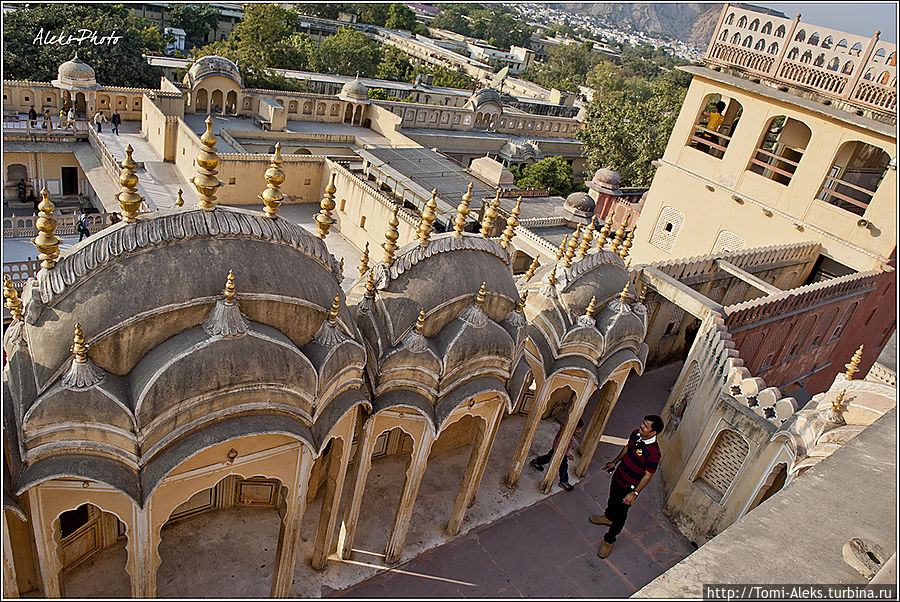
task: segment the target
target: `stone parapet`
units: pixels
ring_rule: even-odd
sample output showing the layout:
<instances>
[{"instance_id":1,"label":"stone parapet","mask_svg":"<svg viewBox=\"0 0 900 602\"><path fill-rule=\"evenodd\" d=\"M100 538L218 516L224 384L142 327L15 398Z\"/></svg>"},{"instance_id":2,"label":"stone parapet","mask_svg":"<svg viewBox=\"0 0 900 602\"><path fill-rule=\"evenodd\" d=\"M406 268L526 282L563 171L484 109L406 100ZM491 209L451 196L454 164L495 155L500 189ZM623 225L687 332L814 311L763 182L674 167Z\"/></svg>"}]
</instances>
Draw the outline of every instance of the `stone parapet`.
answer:
<instances>
[{"instance_id":1,"label":"stone parapet","mask_svg":"<svg viewBox=\"0 0 900 602\"><path fill-rule=\"evenodd\" d=\"M684 281L700 276L707 276L721 271L715 261L721 259L750 273L763 266L789 265L810 262L817 259L821 246L819 242L801 242L785 245L779 245L728 252L655 262L649 265L680 281Z\"/></svg>"}]
</instances>

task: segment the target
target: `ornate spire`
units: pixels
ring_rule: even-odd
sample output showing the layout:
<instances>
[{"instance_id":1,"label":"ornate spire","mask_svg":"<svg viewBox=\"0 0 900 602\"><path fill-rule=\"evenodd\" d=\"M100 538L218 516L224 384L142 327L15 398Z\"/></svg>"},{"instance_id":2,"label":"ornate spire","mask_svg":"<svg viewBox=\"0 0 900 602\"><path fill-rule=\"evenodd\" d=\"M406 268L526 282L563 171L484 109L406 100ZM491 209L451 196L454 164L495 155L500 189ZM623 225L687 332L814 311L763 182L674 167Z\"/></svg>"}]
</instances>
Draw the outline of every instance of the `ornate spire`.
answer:
<instances>
[{"instance_id":1,"label":"ornate spire","mask_svg":"<svg viewBox=\"0 0 900 602\"><path fill-rule=\"evenodd\" d=\"M197 190L199 198L198 207L206 211L213 211L216 206L216 199L215 195L216 189L223 184L217 177L219 160L215 146L217 139L212 131L213 119L209 115L206 120L206 130L199 140L205 146L198 155L196 161L198 168L198 173L193 177L192 182Z\"/></svg>"},{"instance_id":2,"label":"ornate spire","mask_svg":"<svg viewBox=\"0 0 900 602\"><path fill-rule=\"evenodd\" d=\"M183 194L183 190L179 188L178 190L177 197L175 204L177 207L181 207L184 205Z\"/></svg>"},{"instance_id":3,"label":"ornate spire","mask_svg":"<svg viewBox=\"0 0 900 602\"><path fill-rule=\"evenodd\" d=\"M851 380L854 374L859 371L859 366L861 362L864 345L860 345L860 346L854 354L851 359L849 363L845 365L846 370L845 375L845 380Z\"/></svg>"},{"instance_id":4,"label":"ornate spire","mask_svg":"<svg viewBox=\"0 0 900 602\"><path fill-rule=\"evenodd\" d=\"M524 311L524 307L525 307L528 295L528 290L524 291L518 303L517 304L517 310L520 311Z\"/></svg>"},{"instance_id":5,"label":"ornate spire","mask_svg":"<svg viewBox=\"0 0 900 602\"><path fill-rule=\"evenodd\" d=\"M45 187L41 190L42 200L39 205L39 217L36 224L39 233L32 241L40 253L38 258L42 260L41 267L48 270L53 268L59 256L59 246L62 240L54 234L57 227L57 221L54 216L55 207L49 199L49 190Z\"/></svg>"},{"instance_id":6,"label":"ornate spire","mask_svg":"<svg viewBox=\"0 0 900 602\"><path fill-rule=\"evenodd\" d=\"M334 299L328 318L329 323L333 325L336 323L340 308L340 294L337 294Z\"/></svg>"},{"instance_id":7,"label":"ornate spire","mask_svg":"<svg viewBox=\"0 0 900 602\"><path fill-rule=\"evenodd\" d=\"M359 275L362 276L368 271L369 253L369 242L366 242L365 248L363 253L359 267Z\"/></svg>"},{"instance_id":8,"label":"ornate spire","mask_svg":"<svg viewBox=\"0 0 900 602\"><path fill-rule=\"evenodd\" d=\"M585 257L590 249L594 236L595 229L593 216L592 216L583 236L577 256L579 259Z\"/></svg>"},{"instance_id":9,"label":"ornate spire","mask_svg":"<svg viewBox=\"0 0 900 602\"><path fill-rule=\"evenodd\" d=\"M395 207L391 218L388 223L388 228L385 233L386 242L381 244L385 252L383 262L389 265L392 264L395 258L395 253L399 247L396 243L399 237L399 230L398 232L399 221L398 217L399 207Z\"/></svg>"},{"instance_id":10,"label":"ornate spire","mask_svg":"<svg viewBox=\"0 0 900 602\"><path fill-rule=\"evenodd\" d=\"M566 235L557 251L556 262L563 258L564 255L567 248L568 240L568 235Z\"/></svg>"},{"instance_id":11,"label":"ornate spire","mask_svg":"<svg viewBox=\"0 0 900 602\"><path fill-rule=\"evenodd\" d=\"M596 310L596 297L594 296L587 307L584 314L578 317L576 321L580 326L585 326L587 327L596 326L596 323L593 317L593 314Z\"/></svg>"},{"instance_id":12,"label":"ornate spire","mask_svg":"<svg viewBox=\"0 0 900 602\"><path fill-rule=\"evenodd\" d=\"M643 304L646 297L647 289L648 288L646 284L643 284L640 290L639 296L637 302L641 304Z\"/></svg>"},{"instance_id":13,"label":"ornate spire","mask_svg":"<svg viewBox=\"0 0 900 602\"><path fill-rule=\"evenodd\" d=\"M602 250L608 240L609 235L612 230L612 226L613 222L612 212L610 211L604 224L599 233L597 241L597 246L598 250Z\"/></svg>"},{"instance_id":14,"label":"ornate spire","mask_svg":"<svg viewBox=\"0 0 900 602\"><path fill-rule=\"evenodd\" d=\"M482 307L485 299L486 289L486 282L483 282L480 289L476 295L476 305Z\"/></svg>"},{"instance_id":15,"label":"ornate spire","mask_svg":"<svg viewBox=\"0 0 900 602\"><path fill-rule=\"evenodd\" d=\"M62 384L71 389L84 389L98 384L104 380L105 376L104 372L91 362L87 355L88 345L86 345L80 323L76 323L74 330L73 346L69 350L75 355L69 369L62 379Z\"/></svg>"},{"instance_id":16,"label":"ornate spire","mask_svg":"<svg viewBox=\"0 0 900 602\"><path fill-rule=\"evenodd\" d=\"M613 251L618 253L618 248L623 242L626 235L626 230L630 216L631 215L627 215L623 221L615 232L615 237L611 244L611 248Z\"/></svg>"},{"instance_id":17,"label":"ornate spire","mask_svg":"<svg viewBox=\"0 0 900 602\"><path fill-rule=\"evenodd\" d=\"M564 267L568 267L570 266L578 248L580 243L581 224L577 225L576 230L568 244L568 247L565 253Z\"/></svg>"},{"instance_id":18,"label":"ornate spire","mask_svg":"<svg viewBox=\"0 0 900 602\"><path fill-rule=\"evenodd\" d=\"M341 279L343 279L344 275L344 259L345 258L341 257L339 263L339 268Z\"/></svg>"},{"instance_id":19,"label":"ornate spire","mask_svg":"<svg viewBox=\"0 0 900 602\"><path fill-rule=\"evenodd\" d=\"M285 174L281 167L283 163L283 159L281 155L281 144L279 142L275 144L275 152L271 155L270 164L264 175L267 185L260 197L263 201L265 205L264 211L268 217L273 219L277 218L278 209L283 200L284 196L280 190L280 186L285 182Z\"/></svg>"},{"instance_id":20,"label":"ornate spire","mask_svg":"<svg viewBox=\"0 0 900 602\"><path fill-rule=\"evenodd\" d=\"M369 311L374 307L376 287L375 286L374 270L369 270L365 287L365 292L362 299L358 302L358 309L361 311Z\"/></svg>"},{"instance_id":21,"label":"ornate spire","mask_svg":"<svg viewBox=\"0 0 900 602\"><path fill-rule=\"evenodd\" d=\"M471 201L471 193L473 185L470 181L467 191L462 198L460 203L457 208L457 216L454 221L454 236L462 236L467 221L465 217L470 213L469 204Z\"/></svg>"},{"instance_id":22,"label":"ornate spire","mask_svg":"<svg viewBox=\"0 0 900 602\"><path fill-rule=\"evenodd\" d=\"M226 305L230 306L234 305L236 290L234 284L234 279L233 270L230 270L227 276L226 283L223 293L224 293L224 301Z\"/></svg>"},{"instance_id":23,"label":"ornate spire","mask_svg":"<svg viewBox=\"0 0 900 602\"><path fill-rule=\"evenodd\" d=\"M416 322L415 329L416 333L422 333L424 325L425 316L425 312L424 308L422 308Z\"/></svg>"},{"instance_id":24,"label":"ornate spire","mask_svg":"<svg viewBox=\"0 0 900 602\"><path fill-rule=\"evenodd\" d=\"M520 214L520 208L522 200L522 196L518 197L516 205L507 219L507 225L502 235L500 244L503 248L508 249L515 234L515 229L519 223L518 217Z\"/></svg>"},{"instance_id":25,"label":"ornate spire","mask_svg":"<svg viewBox=\"0 0 900 602\"><path fill-rule=\"evenodd\" d=\"M485 202L485 207L484 216L480 233L485 238L489 238L493 229L495 221L499 214L498 210L497 210L500 205L500 190L498 187L496 194L496 198L491 202Z\"/></svg>"},{"instance_id":26,"label":"ornate spire","mask_svg":"<svg viewBox=\"0 0 900 602\"><path fill-rule=\"evenodd\" d=\"M329 183L326 187L324 196L320 203L321 211L314 216L317 224L317 235L324 240L335 221L331 215L332 210L336 207L334 201L336 189L335 182L336 173L332 172Z\"/></svg>"},{"instance_id":27,"label":"ornate spire","mask_svg":"<svg viewBox=\"0 0 900 602\"><path fill-rule=\"evenodd\" d=\"M825 413L825 417L832 422L841 425L846 423L843 414L847 409L843 403L844 396L846 393L846 389L842 389L832 403L831 409Z\"/></svg>"},{"instance_id":28,"label":"ornate spire","mask_svg":"<svg viewBox=\"0 0 900 602\"><path fill-rule=\"evenodd\" d=\"M554 265L547 277L546 283L540 288L539 292L541 296L553 298L557 295L555 287L556 279L556 265Z\"/></svg>"},{"instance_id":29,"label":"ornate spire","mask_svg":"<svg viewBox=\"0 0 900 602\"><path fill-rule=\"evenodd\" d=\"M591 317L593 314L596 308L595 306L596 302L596 297L592 295L592 298L589 304L586 309L585 314L587 316Z\"/></svg>"},{"instance_id":30,"label":"ornate spire","mask_svg":"<svg viewBox=\"0 0 900 602\"><path fill-rule=\"evenodd\" d=\"M537 255L530 265L525 275L525 282L528 282L534 275L539 264Z\"/></svg>"},{"instance_id":31,"label":"ornate spire","mask_svg":"<svg viewBox=\"0 0 900 602\"><path fill-rule=\"evenodd\" d=\"M14 321L23 321L23 302L18 298L18 293L14 287L9 276L8 275L4 277L4 288L3 295L6 300L5 304Z\"/></svg>"},{"instance_id":32,"label":"ornate spire","mask_svg":"<svg viewBox=\"0 0 900 602\"><path fill-rule=\"evenodd\" d=\"M630 249L633 244L634 233L636 230L636 225L632 230L628 232L626 238L623 242L620 248L619 253L620 257L624 259L628 257Z\"/></svg>"},{"instance_id":33,"label":"ornate spire","mask_svg":"<svg viewBox=\"0 0 900 602\"><path fill-rule=\"evenodd\" d=\"M620 303L625 304L628 293L629 285L630 287L630 279L627 279L619 298Z\"/></svg>"},{"instance_id":34,"label":"ornate spire","mask_svg":"<svg viewBox=\"0 0 900 602\"><path fill-rule=\"evenodd\" d=\"M436 200L437 190L433 189L431 198L426 204L425 210L422 215L422 220L418 229L417 237L420 245L425 246L429 243L430 237L434 229L433 224L437 217L436 212L437 204Z\"/></svg>"},{"instance_id":35,"label":"ornate spire","mask_svg":"<svg viewBox=\"0 0 900 602\"><path fill-rule=\"evenodd\" d=\"M132 158L133 150L130 144L125 148L126 158L120 163L121 169L119 179L121 189L116 197L122 210L124 221L130 223L135 221L144 198L137 192L138 178L134 171L138 164Z\"/></svg>"}]
</instances>

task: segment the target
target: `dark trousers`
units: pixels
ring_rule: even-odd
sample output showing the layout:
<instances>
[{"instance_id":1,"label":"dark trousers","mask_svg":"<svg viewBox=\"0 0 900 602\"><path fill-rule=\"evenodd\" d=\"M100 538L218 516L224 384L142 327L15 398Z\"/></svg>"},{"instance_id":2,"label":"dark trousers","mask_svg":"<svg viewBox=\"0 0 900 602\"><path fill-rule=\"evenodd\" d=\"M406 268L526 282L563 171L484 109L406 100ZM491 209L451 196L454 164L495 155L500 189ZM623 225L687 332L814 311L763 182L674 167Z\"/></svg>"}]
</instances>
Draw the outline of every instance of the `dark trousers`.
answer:
<instances>
[{"instance_id":1,"label":"dark trousers","mask_svg":"<svg viewBox=\"0 0 900 602\"><path fill-rule=\"evenodd\" d=\"M616 540L616 536L620 534L624 527L627 517L629 506L623 503L624 496L633 491L630 487L620 485L613 476L610 486L610 492L607 507L604 514L613 522L603 539L608 543L614 543Z\"/></svg>"},{"instance_id":2,"label":"dark trousers","mask_svg":"<svg viewBox=\"0 0 900 602\"><path fill-rule=\"evenodd\" d=\"M102 124L98 122L97 124L96 122L97 133L102 132Z\"/></svg>"},{"instance_id":3,"label":"dark trousers","mask_svg":"<svg viewBox=\"0 0 900 602\"><path fill-rule=\"evenodd\" d=\"M113 131L117 136L119 133L118 129L119 125L118 123L112 123Z\"/></svg>"},{"instance_id":4,"label":"dark trousers","mask_svg":"<svg viewBox=\"0 0 900 602\"><path fill-rule=\"evenodd\" d=\"M564 455L559 468L559 477L561 483L568 483L568 466L567 457ZM542 466L550 462L552 458L553 452L556 451L552 449L544 455L536 457L534 461L538 464Z\"/></svg>"},{"instance_id":5,"label":"dark trousers","mask_svg":"<svg viewBox=\"0 0 900 602\"><path fill-rule=\"evenodd\" d=\"M88 229L83 229L79 230L80 237L79 238L79 242L81 242L85 237L89 237L90 233Z\"/></svg>"}]
</instances>

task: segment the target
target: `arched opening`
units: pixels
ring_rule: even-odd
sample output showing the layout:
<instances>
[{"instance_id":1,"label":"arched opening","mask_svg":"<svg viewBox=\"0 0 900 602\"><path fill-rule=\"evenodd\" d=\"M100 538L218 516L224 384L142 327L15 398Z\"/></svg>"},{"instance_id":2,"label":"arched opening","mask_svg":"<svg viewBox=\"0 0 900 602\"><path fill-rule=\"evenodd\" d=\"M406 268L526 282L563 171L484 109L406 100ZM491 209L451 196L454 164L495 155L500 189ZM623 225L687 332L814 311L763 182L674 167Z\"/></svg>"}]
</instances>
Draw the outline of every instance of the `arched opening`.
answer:
<instances>
[{"instance_id":1,"label":"arched opening","mask_svg":"<svg viewBox=\"0 0 900 602\"><path fill-rule=\"evenodd\" d=\"M689 140L688 145L717 158L721 158L734 135L739 120L742 114L742 106L737 100L728 98L718 94L711 94L706 97L696 120L693 134Z\"/></svg>"},{"instance_id":2,"label":"arched opening","mask_svg":"<svg viewBox=\"0 0 900 602\"><path fill-rule=\"evenodd\" d=\"M881 149L859 141L852 141L842 144L816 198L855 214L863 215L886 173L890 160L888 153Z\"/></svg>"},{"instance_id":3,"label":"arched opening","mask_svg":"<svg viewBox=\"0 0 900 602\"><path fill-rule=\"evenodd\" d=\"M236 91L232 90L227 93L225 106L226 112L231 113L236 113L237 99L237 95Z\"/></svg>"},{"instance_id":4,"label":"arched opening","mask_svg":"<svg viewBox=\"0 0 900 602\"><path fill-rule=\"evenodd\" d=\"M785 185L789 184L797 168L811 137L811 130L802 122L782 115L771 119L758 144L755 156L751 160L748 170L779 183Z\"/></svg>"},{"instance_id":5,"label":"arched opening","mask_svg":"<svg viewBox=\"0 0 900 602\"><path fill-rule=\"evenodd\" d=\"M357 522L353 543L353 551L361 554L363 558L383 557L386 548L390 538L395 517L402 497L407 471L411 463L414 442L412 437L398 426L380 434L376 439L373 448L371 466L366 477L365 488L362 494L361 512Z\"/></svg>"},{"instance_id":6,"label":"arched opening","mask_svg":"<svg viewBox=\"0 0 900 602\"><path fill-rule=\"evenodd\" d=\"M74 509L63 512L53 521L53 531L58 557L61 564L60 585L66 597L131 597L131 579L125 569L127 562L125 525L115 515L87 502Z\"/></svg>"},{"instance_id":7,"label":"arched opening","mask_svg":"<svg viewBox=\"0 0 900 602\"><path fill-rule=\"evenodd\" d=\"M76 113L76 117L83 118L87 118L87 107L85 94L81 92L77 92L75 96L74 107Z\"/></svg>"},{"instance_id":8,"label":"arched opening","mask_svg":"<svg viewBox=\"0 0 900 602\"><path fill-rule=\"evenodd\" d=\"M348 103L346 106L343 122L345 123L352 124L353 114L353 105Z\"/></svg>"},{"instance_id":9,"label":"arched opening","mask_svg":"<svg viewBox=\"0 0 900 602\"><path fill-rule=\"evenodd\" d=\"M217 89L212 92L211 99L212 111L216 113L222 113L224 106L223 95L222 91Z\"/></svg>"},{"instance_id":10,"label":"arched opening","mask_svg":"<svg viewBox=\"0 0 900 602\"><path fill-rule=\"evenodd\" d=\"M262 477L243 478L237 475L231 475L219 481L215 486L197 492L173 510L160 532L161 539L158 550L161 561L157 574L157 596L164 597L268 597L273 577L280 530L287 492L279 480Z\"/></svg>"},{"instance_id":11,"label":"arched opening","mask_svg":"<svg viewBox=\"0 0 900 602\"><path fill-rule=\"evenodd\" d=\"M208 112L208 91L204 88L200 88L195 92L196 99L195 110L204 113Z\"/></svg>"},{"instance_id":12,"label":"arched opening","mask_svg":"<svg viewBox=\"0 0 900 602\"><path fill-rule=\"evenodd\" d=\"M764 502L784 487L787 477L787 463L780 463L772 470L758 492L757 497L750 506L748 511L752 510Z\"/></svg>"}]
</instances>

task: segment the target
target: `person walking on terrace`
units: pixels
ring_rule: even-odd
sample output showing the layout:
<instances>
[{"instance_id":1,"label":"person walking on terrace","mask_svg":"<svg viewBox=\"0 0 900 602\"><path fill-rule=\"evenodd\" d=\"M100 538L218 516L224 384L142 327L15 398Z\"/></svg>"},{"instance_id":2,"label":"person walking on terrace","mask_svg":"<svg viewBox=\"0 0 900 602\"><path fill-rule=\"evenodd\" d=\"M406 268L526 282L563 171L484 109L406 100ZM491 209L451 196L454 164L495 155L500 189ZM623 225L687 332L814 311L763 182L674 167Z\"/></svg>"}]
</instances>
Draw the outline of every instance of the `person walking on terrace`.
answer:
<instances>
[{"instance_id":1,"label":"person walking on terrace","mask_svg":"<svg viewBox=\"0 0 900 602\"><path fill-rule=\"evenodd\" d=\"M569 450L576 436L583 429L583 420L579 419L574 432L568 443L559 468L559 486L567 491L571 491L575 488L569 483L568 470L568 459L572 459ZM530 466L541 472L544 470L544 465L550 462L556 448L565 425L563 423L557 432L553 442L551 450L545 454L532 459L529 463Z\"/></svg>"},{"instance_id":2,"label":"person walking on terrace","mask_svg":"<svg viewBox=\"0 0 900 602\"><path fill-rule=\"evenodd\" d=\"M96 130L98 133L102 132L102 124L106 119L102 111L97 111L94 116L93 120L96 125Z\"/></svg>"},{"instance_id":3,"label":"person walking on terrace","mask_svg":"<svg viewBox=\"0 0 900 602\"><path fill-rule=\"evenodd\" d=\"M603 515L594 515L589 518L592 523L610 527L598 552L598 556L606 558L626 522L628 510L651 479L658 467L661 457L660 450L655 437L665 427L662 419L656 415L648 415L631 435L627 444L614 459L606 464L604 468L607 472L615 471L611 480L607 507Z\"/></svg>"},{"instance_id":4,"label":"person walking on terrace","mask_svg":"<svg viewBox=\"0 0 900 602\"><path fill-rule=\"evenodd\" d=\"M113 131L116 135L119 135L119 126L121 123L121 118L117 110L116 110L111 117L110 121L112 125Z\"/></svg>"},{"instance_id":5,"label":"person walking on terrace","mask_svg":"<svg viewBox=\"0 0 900 602\"><path fill-rule=\"evenodd\" d=\"M30 105L29 118L30 128L36 128L37 114L34 105Z\"/></svg>"}]
</instances>

